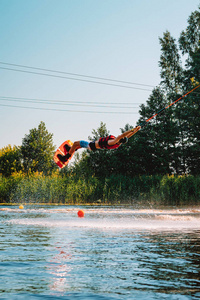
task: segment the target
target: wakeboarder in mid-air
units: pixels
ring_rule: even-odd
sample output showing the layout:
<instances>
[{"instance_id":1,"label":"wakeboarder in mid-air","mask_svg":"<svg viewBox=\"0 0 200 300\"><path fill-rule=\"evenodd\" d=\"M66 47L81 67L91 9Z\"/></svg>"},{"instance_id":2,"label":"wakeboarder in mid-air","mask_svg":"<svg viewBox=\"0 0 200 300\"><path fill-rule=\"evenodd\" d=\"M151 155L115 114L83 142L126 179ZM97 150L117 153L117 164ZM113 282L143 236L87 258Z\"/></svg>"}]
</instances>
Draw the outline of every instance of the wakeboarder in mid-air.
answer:
<instances>
[{"instance_id":1,"label":"wakeboarder in mid-air","mask_svg":"<svg viewBox=\"0 0 200 300\"><path fill-rule=\"evenodd\" d=\"M76 150L83 148L93 151L100 149L114 149L118 148L121 144L125 144L128 140L131 137L142 128L147 125L147 123L151 120L182 99L197 89L200 88L200 86L199 82L197 82L198 84L191 90L180 97L176 100L165 107L164 107L159 111L143 122L134 128L127 131L121 134L117 137L110 135L106 137L102 137L95 141L89 142L83 140L77 141L76 140L73 144L70 140L65 141L57 150L54 155L54 160L57 165L61 168L65 167L73 156Z\"/></svg>"},{"instance_id":2,"label":"wakeboarder in mid-air","mask_svg":"<svg viewBox=\"0 0 200 300\"><path fill-rule=\"evenodd\" d=\"M70 141L66 142L63 147L64 152L63 155L59 153L57 154L57 158L61 163L66 164L69 159L71 159L75 152L77 150L81 148L85 148L92 151L95 151L99 149L114 149L118 148L121 144L123 144L127 143L128 139L134 135L141 128L142 127L138 126L133 129L131 129L123 133L116 137L112 135L110 135L106 137L102 137L95 141L90 142L82 140L78 141L76 141L71 145Z\"/></svg>"}]
</instances>

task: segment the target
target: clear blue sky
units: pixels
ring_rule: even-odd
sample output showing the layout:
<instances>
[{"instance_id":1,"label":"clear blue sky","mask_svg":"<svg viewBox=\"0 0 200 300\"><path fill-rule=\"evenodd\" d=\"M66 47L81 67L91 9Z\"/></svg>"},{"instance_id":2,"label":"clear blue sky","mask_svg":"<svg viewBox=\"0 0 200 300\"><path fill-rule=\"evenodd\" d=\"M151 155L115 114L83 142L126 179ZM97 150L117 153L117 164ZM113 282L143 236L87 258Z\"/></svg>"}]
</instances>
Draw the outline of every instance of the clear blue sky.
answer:
<instances>
[{"instance_id":1,"label":"clear blue sky","mask_svg":"<svg viewBox=\"0 0 200 300\"><path fill-rule=\"evenodd\" d=\"M0 62L34 67L125 81L155 86L160 82L158 62L160 57L159 37L162 37L164 31L169 30L172 36L178 38L181 31L186 28L189 15L198 8L199 0L79 0L36 0L32 1L22 0L0 0ZM135 126L139 116L138 111L139 103L145 103L151 92L152 87L133 86L147 89L147 91L66 79L0 69L0 148L9 145L21 145L22 140L29 130L38 126L40 121L44 121L49 132L53 133L54 143L58 146L66 139L76 140L87 139L93 129L97 128L102 120L113 135L117 135L124 126L128 123ZM110 107L84 106L75 106L71 103L65 106L39 103L17 102L15 98L35 99L63 101L84 102L81 104L110 105ZM80 112L28 109L12 107L16 106L72 110ZM14 101L3 100L3 97L12 97ZM15 67L0 64L0 67L9 68ZM119 104L120 108L114 108L112 103ZM73 76L77 79L88 79L87 78ZM53 75L68 76L56 73ZM134 105L137 108L126 108ZM87 113L83 111L93 111L93 113ZM29 71L38 72L35 70L25 69ZM113 114L116 110L120 114Z\"/></svg>"}]
</instances>

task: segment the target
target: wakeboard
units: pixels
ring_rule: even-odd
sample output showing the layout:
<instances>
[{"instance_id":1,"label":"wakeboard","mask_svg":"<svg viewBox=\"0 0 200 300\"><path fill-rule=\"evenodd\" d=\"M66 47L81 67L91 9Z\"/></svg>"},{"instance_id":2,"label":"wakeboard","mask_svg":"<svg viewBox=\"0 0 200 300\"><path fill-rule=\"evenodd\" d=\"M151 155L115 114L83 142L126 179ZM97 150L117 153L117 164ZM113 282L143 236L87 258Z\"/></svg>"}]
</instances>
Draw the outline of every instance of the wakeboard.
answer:
<instances>
[{"instance_id":1,"label":"wakeboard","mask_svg":"<svg viewBox=\"0 0 200 300\"><path fill-rule=\"evenodd\" d=\"M69 162L71 158L71 156L66 162L62 162L59 158L58 156L59 154L63 156L64 156L68 153L67 148L71 148L73 144L70 140L68 140L64 142L59 146L54 155L54 161L61 169L65 167Z\"/></svg>"}]
</instances>

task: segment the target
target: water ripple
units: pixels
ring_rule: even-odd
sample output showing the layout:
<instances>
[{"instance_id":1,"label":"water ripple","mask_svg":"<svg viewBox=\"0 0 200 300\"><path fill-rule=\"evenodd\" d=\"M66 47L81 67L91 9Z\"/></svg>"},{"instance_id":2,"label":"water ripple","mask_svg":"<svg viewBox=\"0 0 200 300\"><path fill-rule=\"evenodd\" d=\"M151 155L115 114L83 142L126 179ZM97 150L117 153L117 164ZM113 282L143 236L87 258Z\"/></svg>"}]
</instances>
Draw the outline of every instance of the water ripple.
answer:
<instances>
[{"instance_id":1,"label":"water ripple","mask_svg":"<svg viewBox=\"0 0 200 300\"><path fill-rule=\"evenodd\" d=\"M21 212L17 207L0 211L0 292L3 299L99 299L178 299L182 300L189 299L200 299L200 210L142 210L102 208L84 208L86 217L81 219L77 217L77 206L69 209L48 207L49 208L26 208Z\"/></svg>"}]
</instances>

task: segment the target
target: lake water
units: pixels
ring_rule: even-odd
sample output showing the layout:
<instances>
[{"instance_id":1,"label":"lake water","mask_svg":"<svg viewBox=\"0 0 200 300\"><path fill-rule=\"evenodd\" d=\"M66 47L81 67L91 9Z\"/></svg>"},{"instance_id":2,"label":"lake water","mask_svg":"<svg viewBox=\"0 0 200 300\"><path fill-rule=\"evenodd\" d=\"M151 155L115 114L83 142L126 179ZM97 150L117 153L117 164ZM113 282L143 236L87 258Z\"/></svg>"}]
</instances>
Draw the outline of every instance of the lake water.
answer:
<instances>
[{"instance_id":1,"label":"lake water","mask_svg":"<svg viewBox=\"0 0 200 300\"><path fill-rule=\"evenodd\" d=\"M80 207L49 206L47 207L25 206L23 210L16 207L1 207L0 214L0 299L7 299L103 299L178 299L182 300L189 299L200 299L200 209L168 210L158 210L100 207L82 207L85 213L85 218L78 218L77 213Z\"/></svg>"}]
</instances>

